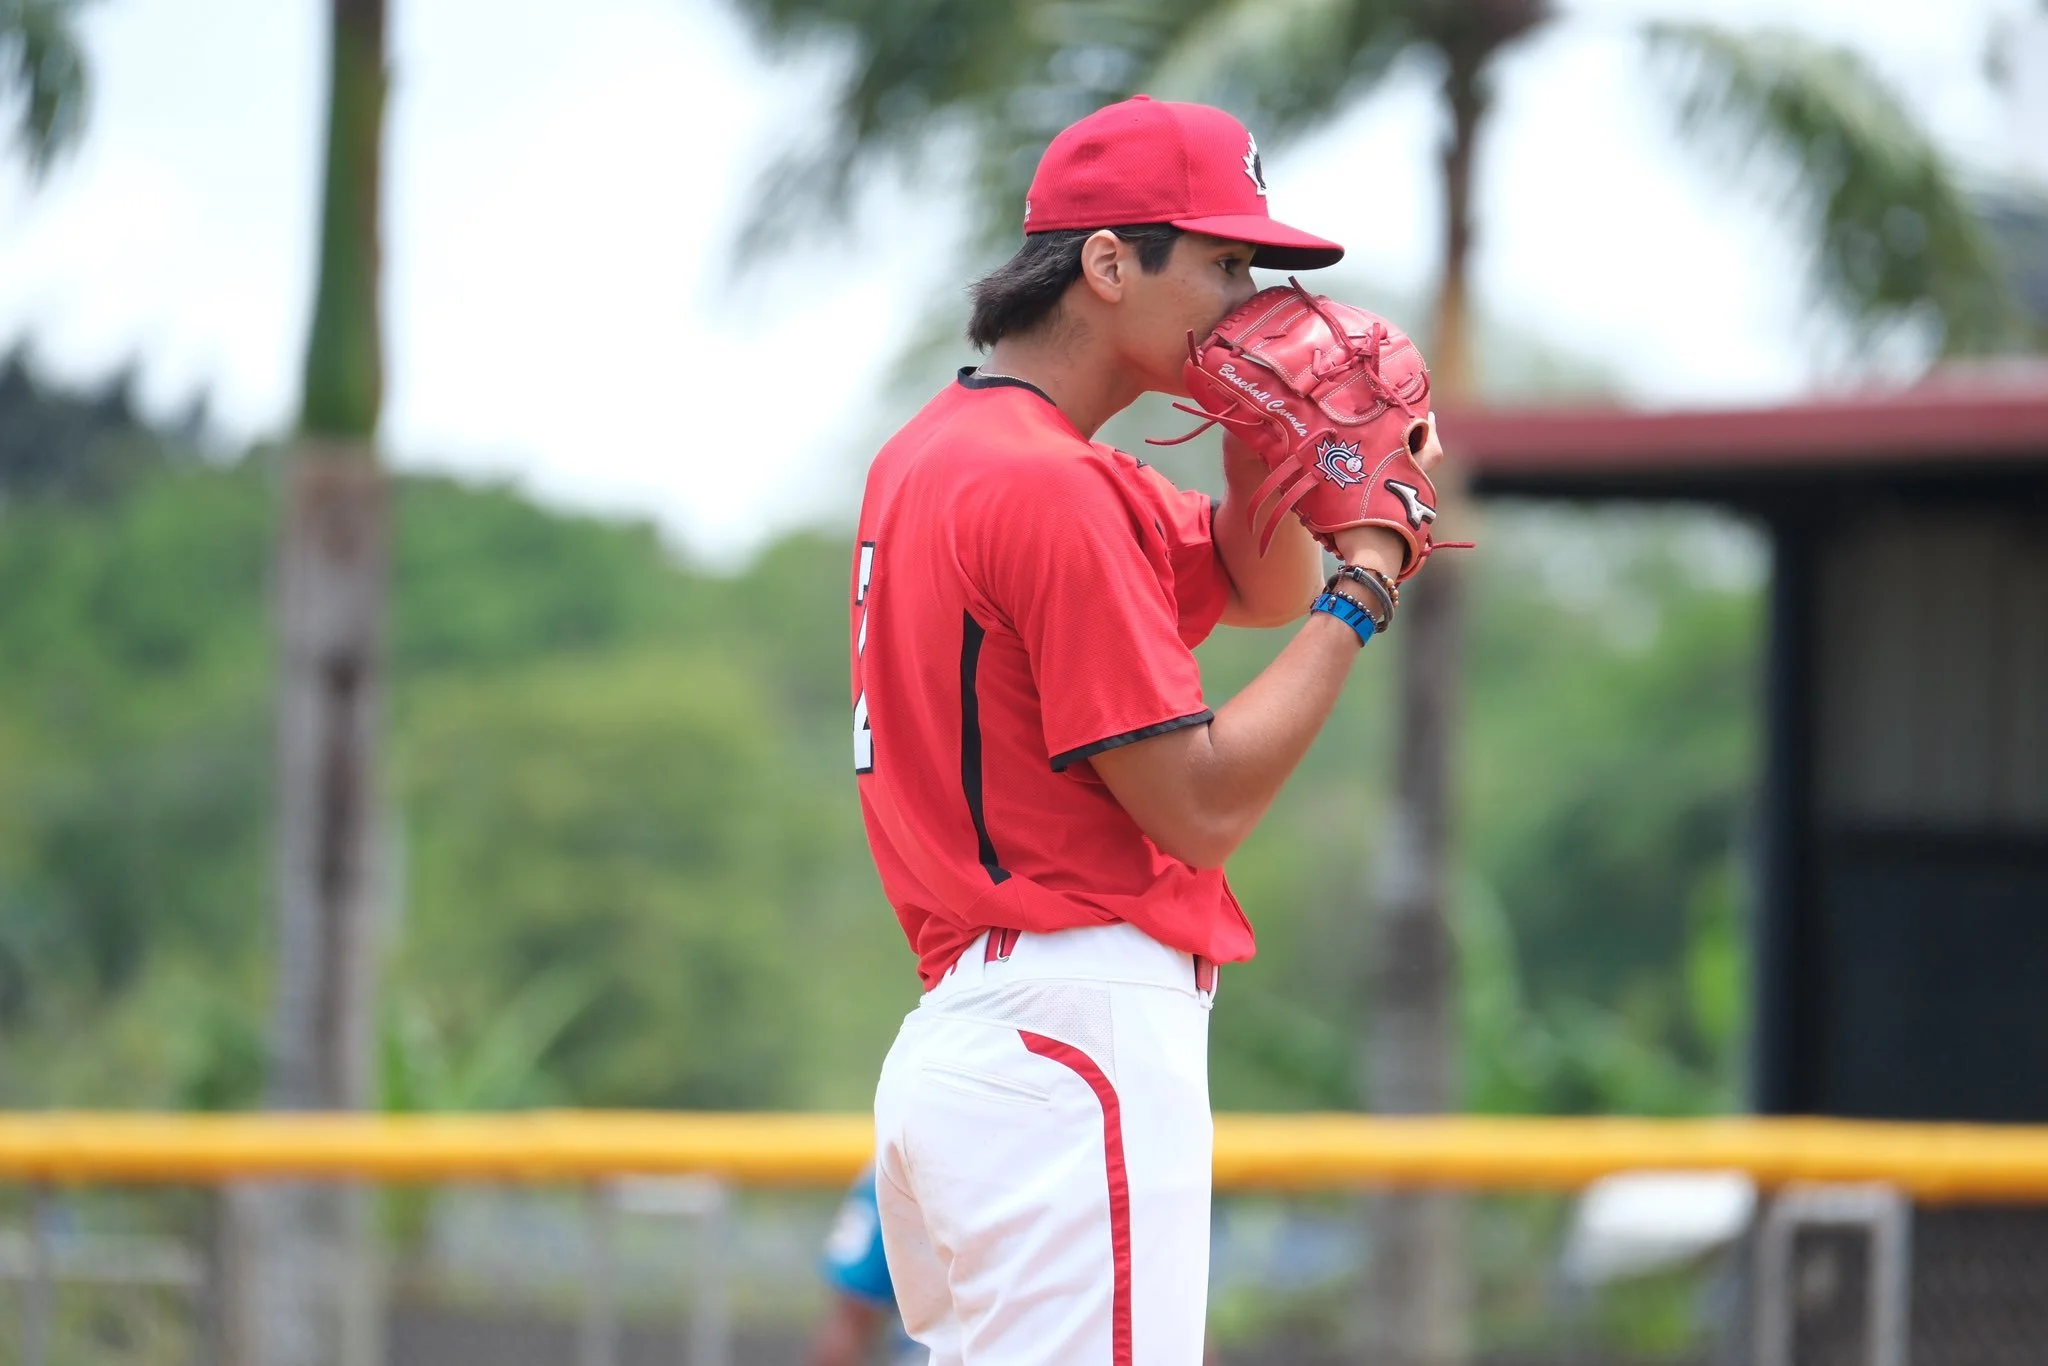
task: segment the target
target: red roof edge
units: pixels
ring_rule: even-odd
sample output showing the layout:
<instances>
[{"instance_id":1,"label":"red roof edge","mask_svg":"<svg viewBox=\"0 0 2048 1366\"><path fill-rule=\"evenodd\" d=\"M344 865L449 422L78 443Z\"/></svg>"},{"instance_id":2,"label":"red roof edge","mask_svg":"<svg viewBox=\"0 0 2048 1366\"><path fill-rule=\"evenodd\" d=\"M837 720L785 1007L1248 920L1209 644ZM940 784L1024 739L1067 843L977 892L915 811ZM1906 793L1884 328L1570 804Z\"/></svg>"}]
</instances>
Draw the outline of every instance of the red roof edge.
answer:
<instances>
[{"instance_id":1,"label":"red roof edge","mask_svg":"<svg viewBox=\"0 0 2048 1366\"><path fill-rule=\"evenodd\" d=\"M1937 464L1952 460L2048 460L2048 383L2022 385L1969 382L1953 378L1908 389L1848 395L1766 408L1651 412L1618 408L1546 409L1469 409L1444 413L1445 443L1453 459L1463 462L1476 477L1623 473L1636 475L1810 469L1829 466Z\"/></svg>"}]
</instances>

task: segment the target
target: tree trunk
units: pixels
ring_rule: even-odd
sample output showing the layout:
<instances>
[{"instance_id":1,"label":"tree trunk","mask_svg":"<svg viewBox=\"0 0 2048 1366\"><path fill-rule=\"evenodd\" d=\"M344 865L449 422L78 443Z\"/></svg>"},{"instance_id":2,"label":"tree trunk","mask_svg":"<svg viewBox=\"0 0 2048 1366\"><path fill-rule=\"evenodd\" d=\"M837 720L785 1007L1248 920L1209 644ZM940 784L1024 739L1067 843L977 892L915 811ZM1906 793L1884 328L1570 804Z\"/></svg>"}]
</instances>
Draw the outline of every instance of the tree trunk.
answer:
<instances>
[{"instance_id":1,"label":"tree trunk","mask_svg":"<svg viewBox=\"0 0 2048 1366\"><path fill-rule=\"evenodd\" d=\"M385 78L384 0L331 0L330 99L317 290L306 355L300 436L285 467L276 587L278 698L276 824L277 957L267 1101L283 1110L359 1110L371 1104L381 908L379 747L388 556L387 488L374 445L381 404L379 195ZM239 1269L225 1342L235 1366L371 1366L383 1357L369 1191L347 1186L270 1183L235 1192L232 1264Z\"/></svg>"},{"instance_id":2,"label":"tree trunk","mask_svg":"<svg viewBox=\"0 0 2048 1366\"><path fill-rule=\"evenodd\" d=\"M278 581L279 679L277 834L278 941L268 1103L280 1110L362 1109L370 1104L381 878L376 848L382 635L388 524L383 471L356 446L308 439L287 465ZM368 1192L343 1184L252 1187L240 1205L253 1246L239 1265L248 1278L249 1314L240 1326L244 1366L367 1366L381 1357Z\"/></svg>"},{"instance_id":3,"label":"tree trunk","mask_svg":"<svg viewBox=\"0 0 2048 1366\"><path fill-rule=\"evenodd\" d=\"M1445 1113L1458 1107L1457 952L1451 928L1453 781L1457 719L1460 713L1464 583L1456 551L1437 557L1405 590L1396 636L1400 649L1400 705L1395 802L1382 853L1364 1089L1374 1110L1391 1114ZM1381 1195L1369 1210L1368 1336L1375 1366L1439 1366L1464 1359L1470 1295L1461 1232L1461 1201L1453 1194ZM1472 383L1466 276L1472 237L1471 178L1474 146L1484 104L1477 67L1452 60L1444 82L1453 127L1443 156L1446 209L1445 263L1431 347L1432 395L1439 408L1471 395ZM1445 534L1462 532L1460 477L1454 469L1437 475ZM1455 431L1445 439L1455 456Z\"/></svg>"}]
</instances>

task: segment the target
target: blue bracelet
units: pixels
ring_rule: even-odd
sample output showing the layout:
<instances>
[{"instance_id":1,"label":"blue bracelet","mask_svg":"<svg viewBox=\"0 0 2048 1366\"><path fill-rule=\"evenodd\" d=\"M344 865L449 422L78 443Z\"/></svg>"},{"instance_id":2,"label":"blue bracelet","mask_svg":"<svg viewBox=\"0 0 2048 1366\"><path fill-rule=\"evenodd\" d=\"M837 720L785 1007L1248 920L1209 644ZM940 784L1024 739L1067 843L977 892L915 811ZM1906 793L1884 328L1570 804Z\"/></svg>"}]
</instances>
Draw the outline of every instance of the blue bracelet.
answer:
<instances>
[{"instance_id":1,"label":"blue bracelet","mask_svg":"<svg viewBox=\"0 0 2048 1366\"><path fill-rule=\"evenodd\" d=\"M1345 623L1357 634L1361 648L1370 641L1376 629L1373 619L1362 605L1343 595L1325 591L1312 603L1311 612L1325 612Z\"/></svg>"}]
</instances>

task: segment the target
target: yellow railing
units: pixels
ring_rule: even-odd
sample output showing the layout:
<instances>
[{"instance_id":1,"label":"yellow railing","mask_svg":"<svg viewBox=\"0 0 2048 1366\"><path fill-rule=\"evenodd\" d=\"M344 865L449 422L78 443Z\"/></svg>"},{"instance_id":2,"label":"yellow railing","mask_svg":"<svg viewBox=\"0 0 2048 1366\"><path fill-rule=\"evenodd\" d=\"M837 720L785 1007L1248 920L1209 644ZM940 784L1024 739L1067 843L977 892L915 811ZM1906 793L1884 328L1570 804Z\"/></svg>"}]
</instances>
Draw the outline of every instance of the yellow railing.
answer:
<instances>
[{"instance_id":1,"label":"yellow railing","mask_svg":"<svg viewBox=\"0 0 2048 1366\"><path fill-rule=\"evenodd\" d=\"M869 1157L873 1135L866 1115L583 1112L424 1116L18 1112L0 1115L0 1181L67 1183L201 1183L269 1176L390 1181L587 1179L613 1174L709 1174L742 1184L790 1186L841 1183ZM1638 1170L1740 1170L1770 1187L1791 1181L1884 1182L1923 1200L2048 1200L2048 1127L1876 1123L1811 1119L1393 1118L1340 1114L1224 1115L1216 1117L1216 1182L1223 1189L1325 1189L1364 1185L1572 1189L1608 1173Z\"/></svg>"}]
</instances>

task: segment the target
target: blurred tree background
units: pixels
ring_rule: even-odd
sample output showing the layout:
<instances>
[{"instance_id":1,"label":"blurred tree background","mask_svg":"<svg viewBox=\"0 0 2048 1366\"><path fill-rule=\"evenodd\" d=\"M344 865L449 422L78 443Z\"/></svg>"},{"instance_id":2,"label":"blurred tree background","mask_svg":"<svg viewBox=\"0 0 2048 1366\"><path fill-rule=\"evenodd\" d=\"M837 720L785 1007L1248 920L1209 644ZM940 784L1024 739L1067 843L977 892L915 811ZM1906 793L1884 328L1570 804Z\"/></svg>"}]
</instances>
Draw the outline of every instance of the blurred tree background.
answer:
<instances>
[{"instance_id":1,"label":"blurred tree background","mask_svg":"<svg viewBox=\"0 0 2048 1366\"><path fill-rule=\"evenodd\" d=\"M650 527L546 511L510 489L401 477L393 571L390 957L378 1052L384 1105L408 1109L536 1103L859 1106L914 981L861 840L845 759L844 621L816 574L847 559L835 530L784 537L739 574L713 574L678 557ZM0 375L0 1104L245 1105L260 1096L273 944L266 868L274 832L270 551L282 501L282 452L202 453L203 411L151 426L120 376L93 393L54 390L16 353ZM1452 872L1463 1100L1479 1109L1696 1111L1731 1106L1740 1093L1742 841L1752 762L1760 550L1738 527L1689 515L1492 509L1472 575L1457 865ZM983 252L1013 230L1018 194L1050 132L1130 88L1224 100L1278 139L1313 130L1407 64L1481 100L1493 56L1561 17L1539 0L991 6L948 0L736 0L770 49L835 44L845 59L833 117L762 191L781 226L832 219L791 209L844 205L879 164L945 177L984 208ZM1958 181L1863 63L1796 35L1648 28L1645 48L1668 63L1679 126L1754 172L1811 244L1814 293L1867 328L1920 327L1929 355L2022 341L1998 279L2025 211ZM1224 1107L1357 1105L1374 830L1383 823L1392 679L1368 668L1277 810L1231 870L1263 938L1215 1022L1215 1098ZM0 0L0 79L10 123L36 172L78 140L89 91L70 0ZM1585 391L1585 375L1479 319L1472 341L1474 381L1484 393ZM1213 692L1227 696L1277 648L1281 637L1224 631L1202 651ZM1142 420L1107 434L1127 444L1161 424Z\"/></svg>"},{"instance_id":2,"label":"blurred tree background","mask_svg":"<svg viewBox=\"0 0 2048 1366\"><path fill-rule=\"evenodd\" d=\"M507 488L396 478L390 794L401 864L383 1028L383 1103L403 1110L489 1104L860 1107L916 981L865 850L846 757L843 610L816 578L848 560L832 530L784 538L739 574L713 574L676 557L649 526L549 512ZM281 453L203 454L191 431L141 421L120 377L93 393L53 389L18 354L0 365L0 1105L243 1106L259 1100L273 928L268 906L272 649L265 610ZM1738 527L1695 518L1500 509L1475 567L1464 851L1458 902L1470 1103L1487 1110L1705 1112L1735 1101L1741 1010L1739 856L1752 765L1758 552ZM1354 1106L1363 935L1354 888L1369 875L1393 687L1385 671L1361 670L1333 723L1231 873L1262 938L1257 962L1233 972L1215 1027L1215 1100L1221 1108ZM1226 697L1265 663L1285 634L1223 631L1202 652L1212 693Z\"/></svg>"},{"instance_id":3,"label":"blurred tree background","mask_svg":"<svg viewBox=\"0 0 2048 1366\"><path fill-rule=\"evenodd\" d=\"M865 853L845 760L844 623L816 568L847 562L834 530L784 537L739 574L713 574L678 557L650 527L547 511L509 489L400 477L392 571L389 956L379 1051L383 1105L405 1109L537 1103L859 1107L915 980ZM269 554L282 500L282 450L202 454L202 416L150 426L119 376L96 393L53 390L18 353L0 376L0 1104L247 1105L260 1096L274 931L264 915L273 824ZM1732 1106L1740 1093L1742 843L1752 759L1760 549L1740 528L1701 516L1495 508L1472 563L1456 863L1450 877L1464 1102L1479 1109L1695 1111ZM1131 88L1224 101L1280 140L1315 129L1405 65L1434 70L1453 118L1446 184L1458 198L1496 55L1560 17L1541 1L991 7L948 0L738 0L769 48L837 47L846 59L832 119L763 188L775 225L826 222L880 165L942 176L983 207L982 253L1014 230L1015 204L1047 135ZM1669 67L1679 126L1756 176L1811 246L1814 294L1871 331L1919 327L1929 355L2013 344L1994 230L1867 66L1798 36L1663 25L1644 38ZM1365 670L1274 815L1232 865L1263 942L1216 1019L1214 1096L1225 1108L1359 1105L1374 850L1365 832L1385 826L1388 720L1400 704L1388 670ZM87 91L67 0L0 3L0 67L33 168L77 140ZM1451 350L1482 393L1586 391L1571 362L1473 319L1455 274L1433 310L1372 301L1398 318L1436 314L1475 334ZM1222 630L1202 654L1219 698L1249 679L1283 637ZM1143 419L1105 434L1126 444L1161 425Z\"/></svg>"},{"instance_id":4,"label":"blurred tree background","mask_svg":"<svg viewBox=\"0 0 2048 1366\"><path fill-rule=\"evenodd\" d=\"M373 838L390 849L377 1027L377 1104L407 1111L537 1105L861 1108L916 979L868 860L848 769L844 605L828 586L848 561L841 527L782 537L739 572L710 573L639 524L550 511L512 489L394 475L387 748ZM262 1101L276 978L275 547L290 493L286 449L204 450L204 407L169 423L140 417L128 375L88 392L51 386L19 352L0 361L0 1106L247 1107ZM1423 1003L1459 1045L1425 1061L1478 1111L1701 1113L1740 1106L1745 973L1744 852L1755 752L1762 549L1743 527L1702 514L1492 506L1464 588L1454 852L1427 916L1455 942ZM751 248L850 205L877 168L965 193L981 227L968 256L1006 252L1038 149L1064 123L1132 90L1224 102L1277 143L1314 132L1402 71L1432 80L1444 112L1444 272L1431 306L1343 276L1326 287L1422 325L1444 393L1557 397L1602 387L1571 360L1474 312L1463 270L1476 234L1472 179L1499 55L1567 17L1542 0L1200 0L1178 6L901 0L734 0L770 50L833 48L845 58L833 116L764 183ZM2038 323L2013 309L2015 275L2039 282L2043 215L2031 197L1959 180L1864 62L1800 35L1646 26L1645 55L1663 63L1678 129L1770 201L1806 251L1812 297L1854 338L1932 358L2038 344ZM1349 1108L1401 1099L1364 1056L1395 994L1373 972L1372 894L1395 813L1388 778L1402 706L1395 655L1369 667L1230 874L1260 933L1259 959L1231 972L1213 1033L1213 1099L1223 1109ZM0 107L37 176L80 137L89 87L70 0L0 0ZM1201 652L1215 699L1249 681L1287 635L1222 631ZM1162 460L1184 484L1213 482L1213 451ZM1167 427L1152 407L1104 433L1125 446Z\"/></svg>"}]
</instances>

